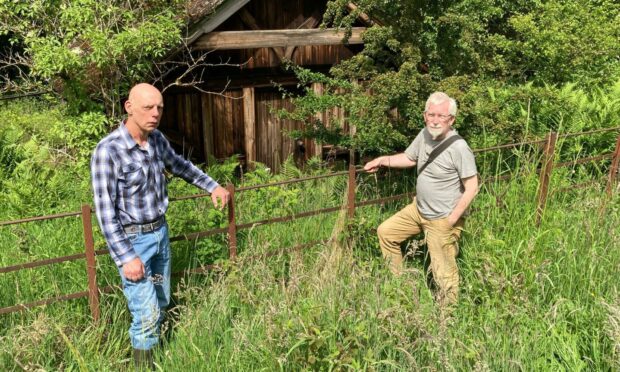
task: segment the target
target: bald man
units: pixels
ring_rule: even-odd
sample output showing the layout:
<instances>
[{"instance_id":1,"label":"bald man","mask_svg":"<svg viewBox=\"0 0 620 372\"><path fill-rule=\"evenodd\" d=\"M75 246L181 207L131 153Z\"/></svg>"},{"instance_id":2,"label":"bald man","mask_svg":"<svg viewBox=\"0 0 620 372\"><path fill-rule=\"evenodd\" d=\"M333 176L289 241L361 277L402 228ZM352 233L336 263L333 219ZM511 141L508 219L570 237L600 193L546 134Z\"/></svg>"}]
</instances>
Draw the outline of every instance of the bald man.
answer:
<instances>
[{"instance_id":1,"label":"bald man","mask_svg":"<svg viewBox=\"0 0 620 372\"><path fill-rule=\"evenodd\" d=\"M157 130L163 111L163 98L158 89L151 85L143 83L132 88L124 106L128 116L117 129L101 140L95 149L91 161L91 173L97 217L112 258L118 267L132 320L129 332L136 364L152 366L152 348L158 344L160 325L170 300L170 274L171 260L168 227L165 218L168 200L164 168L210 194L215 207L224 207L229 199L229 192L191 163L176 154L162 133Z\"/></svg>"}]
</instances>

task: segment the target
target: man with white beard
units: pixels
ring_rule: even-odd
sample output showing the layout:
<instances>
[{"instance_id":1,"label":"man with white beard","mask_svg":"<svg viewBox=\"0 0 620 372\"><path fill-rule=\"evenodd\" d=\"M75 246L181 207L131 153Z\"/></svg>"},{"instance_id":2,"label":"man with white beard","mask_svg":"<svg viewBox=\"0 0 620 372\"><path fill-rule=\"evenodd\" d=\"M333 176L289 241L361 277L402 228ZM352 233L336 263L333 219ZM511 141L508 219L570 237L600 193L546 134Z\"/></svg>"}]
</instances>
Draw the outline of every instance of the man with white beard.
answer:
<instances>
[{"instance_id":1,"label":"man with white beard","mask_svg":"<svg viewBox=\"0 0 620 372\"><path fill-rule=\"evenodd\" d=\"M430 269L438 289L434 296L440 306L456 304L458 296L459 277L456 259L458 252L458 241L464 226L466 211L478 191L477 170L473 153L467 143L451 128L456 119L457 107L456 101L443 92L434 92L427 100L424 113L425 127L416 137L404 153L379 157L365 164L364 169L368 172L376 172L380 167L403 168L417 166L418 174L416 186L416 195L413 202L382 223L377 230L382 254L394 274L400 275L403 268L403 259L400 244L412 236L424 232L427 247L431 260Z\"/></svg>"}]
</instances>

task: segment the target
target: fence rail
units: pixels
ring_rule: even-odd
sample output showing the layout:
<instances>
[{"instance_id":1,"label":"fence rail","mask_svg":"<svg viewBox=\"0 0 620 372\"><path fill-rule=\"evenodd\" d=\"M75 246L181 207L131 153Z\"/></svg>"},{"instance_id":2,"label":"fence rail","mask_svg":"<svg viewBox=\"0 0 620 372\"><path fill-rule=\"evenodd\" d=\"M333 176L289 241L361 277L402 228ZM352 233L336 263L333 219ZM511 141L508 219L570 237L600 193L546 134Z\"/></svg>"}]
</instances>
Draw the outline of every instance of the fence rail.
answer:
<instances>
[{"instance_id":1,"label":"fence rail","mask_svg":"<svg viewBox=\"0 0 620 372\"><path fill-rule=\"evenodd\" d=\"M326 213L331 213L346 209L348 218L354 217L356 207L385 203L413 197L414 193L406 193L380 198L356 202L356 176L362 169L351 164L347 171L335 172L328 174L301 178L258 185L236 188L232 185L226 186L231 196L228 206L228 227L177 235L170 238L170 241L193 240L227 232L229 259L240 263L247 260L263 259L275 255L304 249L329 242L322 240L303 244L293 247L280 249L262 255L246 257L237 261L237 243L236 239L238 231L264 225L285 222ZM290 215L238 224L235 212L235 198L238 193L267 187L273 187L300 182L322 179L344 175L348 176L347 200L344 205L313 210ZM18 224L81 216L85 252L71 255L24 263L0 268L0 274L84 259L89 290L67 294L23 304L0 308L0 315L16 312L57 302L87 297L92 317L96 322L100 317L100 294L112 292L116 286L99 287L97 283L96 256L107 254L107 249L95 250L92 225L92 216L93 210L90 205L84 204L79 211L0 222L0 227ZM560 134L553 132L549 133L545 139L506 144L473 150L476 154L528 145L544 145L541 167L538 171L540 178L537 200L536 219L537 226L541 223L547 199L549 195L549 185L553 169L596 161L612 159L607 179L606 194L611 197L618 174L618 168L620 161L620 135L618 135L614 152L600 155L581 158L571 161L555 163L557 139L609 132L620 131L620 126L577 133ZM172 274L176 276L192 273L200 273L219 267L216 265L207 265ZM171 198L171 202L207 197L207 193ZM485 178L483 182L511 179L512 175L498 175ZM587 182L572 188L588 186L592 182Z\"/></svg>"}]
</instances>

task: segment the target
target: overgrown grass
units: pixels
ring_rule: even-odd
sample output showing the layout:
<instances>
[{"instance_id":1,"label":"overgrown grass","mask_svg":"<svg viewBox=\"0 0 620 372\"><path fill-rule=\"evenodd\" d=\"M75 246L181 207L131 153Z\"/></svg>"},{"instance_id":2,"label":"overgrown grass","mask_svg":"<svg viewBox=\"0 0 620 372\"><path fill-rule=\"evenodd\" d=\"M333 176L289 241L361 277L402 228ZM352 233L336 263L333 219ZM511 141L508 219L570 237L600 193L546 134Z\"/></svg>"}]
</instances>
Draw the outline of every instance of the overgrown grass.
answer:
<instances>
[{"instance_id":1,"label":"overgrown grass","mask_svg":"<svg viewBox=\"0 0 620 372\"><path fill-rule=\"evenodd\" d=\"M618 198L607 202L610 206L602 217L597 213L602 203L601 190L576 191L556 195L550 200L542 225L537 229L534 224L536 177L524 175L522 179L499 187L504 188L504 208L497 210L482 210L471 215L461 249L462 290L459 305L451 314L442 313L433 303L424 268L425 257L422 250L410 260L408 273L399 279L391 276L378 257L376 240L369 229L392 212L366 207L352 224L353 248L341 250L332 246L317 247L321 250L298 253L268 262L254 262L230 271L206 291L196 294L180 319L175 335L159 355L163 370L185 366L191 369L260 370L348 369L383 370L447 369L452 370L605 370L618 368L618 310L620 305L615 277L618 273L620 257L612 251L620 246Z\"/></svg>"},{"instance_id":2,"label":"overgrown grass","mask_svg":"<svg viewBox=\"0 0 620 372\"><path fill-rule=\"evenodd\" d=\"M175 283L175 305L166 328L164 345L156 352L157 365L163 370L413 370L419 369L464 370L611 370L620 368L620 302L616 279L620 270L620 256L615 251L620 245L620 205L618 195L607 201L600 186L551 193L540 228L534 225L538 179L532 167L527 167L509 182L487 183L476 200L461 243L459 263L462 277L459 305L449 314L434 305L426 271L428 260L422 246L409 258L405 275L394 278L382 263L374 230L379 223L403 205L404 201L358 208L356 218L343 226L339 213L250 229L239 233L239 264L225 263L224 238L213 238L209 244L197 242L172 245L180 265L206 263L218 244L222 269L203 276L184 277ZM131 370L127 332L129 317L121 292L102 295L102 322L92 324L85 299L59 304L17 315L2 316L0 363L6 370ZM308 187L290 185L269 191L294 196L296 200L274 200L272 206L253 213L257 200L248 192L245 206L239 203L239 218L245 222L341 203L347 180L338 178L324 182L313 181ZM372 176L360 176L358 184L362 199L410 191L410 177L405 173L391 173L377 180ZM181 210L172 212L171 224L181 228L210 209L206 201L192 201L194 210L182 219ZM327 244L262 259L251 258L258 254L334 236ZM83 267L60 268L52 275L60 283L72 282L71 276L83 276ZM104 274L99 283L116 284L115 270L106 259L99 259ZM565 185L572 170L554 172L552 190ZM3 294L18 290L3 284ZM19 286L45 287L33 281ZM76 279L75 285L86 285Z\"/></svg>"},{"instance_id":3,"label":"overgrown grass","mask_svg":"<svg viewBox=\"0 0 620 372\"><path fill-rule=\"evenodd\" d=\"M380 258L375 230L379 223L404 205L405 201L357 208L355 219L346 223L339 212L257 227L238 231L238 264L228 262L226 234L173 244L174 272L216 262L222 268L204 275L181 276L174 281L174 305L167 321L163 347L156 352L157 362L162 370L473 370L614 370L620 368L620 299L615 279L620 271L619 195L616 191L612 200L603 199L604 175L610 161L598 161L554 170L550 194L541 227L535 225L538 179L534 166L540 163L539 147L527 146L479 156L477 161L483 176L513 174L512 181L487 182L476 200L460 248L461 294L458 306L448 315L434 305L426 271L429 262L423 247L410 254L407 273L398 279L389 274ZM130 347L127 333L130 317L121 291L101 295L102 321L92 323L86 298L0 316L0 370L131 370ZM80 209L80 203L90 200L87 161L66 161L80 152L63 151L61 138L54 146L55 132L39 127L21 131L2 131L0 161L9 165L2 174L2 220ZM246 223L344 204L347 185L346 175L331 178L237 193L237 223ZM0 267L83 252L81 221L76 216L65 219L0 227ZM83 260L0 275L0 307L86 290L86 270ZM214 210L208 198L173 202L167 215L173 235L226 226L226 213ZM414 191L414 171L357 177L358 201ZM274 176L262 168L233 180L234 160L208 170L214 178L246 186L302 176L291 164L283 166L282 175ZM577 157L608 151L615 138L609 134L559 141L557 161L568 162ZM108 256L98 257L98 284L102 287L119 283L117 270ZM169 183L171 197L199 192L179 180ZM277 254L278 250L320 240L328 242L304 250ZM327 170L311 162L303 175L319 174ZM56 112L53 127L61 128L66 118ZM571 185L594 180L588 189L573 189ZM106 247L95 225L97 250ZM54 144L41 151L38 142ZM91 149L88 140L76 149ZM256 256L276 254L262 260ZM19 112L20 105L8 109Z\"/></svg>"}]
</instances>

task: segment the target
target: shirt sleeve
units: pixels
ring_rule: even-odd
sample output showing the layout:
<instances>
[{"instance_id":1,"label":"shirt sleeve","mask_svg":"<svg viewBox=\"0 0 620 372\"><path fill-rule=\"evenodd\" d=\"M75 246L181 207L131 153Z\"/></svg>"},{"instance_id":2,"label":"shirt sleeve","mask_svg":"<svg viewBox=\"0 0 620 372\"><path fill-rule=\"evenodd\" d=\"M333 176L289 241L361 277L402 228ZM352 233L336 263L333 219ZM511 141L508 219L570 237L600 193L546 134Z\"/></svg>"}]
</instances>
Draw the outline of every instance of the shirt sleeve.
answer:
<instances>
[{"instance_id":1,"label":"shirt sleeve","mask_svg":"<svg viewBox=\"0 0 620 372\"><path fill-rule=\"evenodd\" d=\"M458 174L460 179L468 178L478 174L474 153L465 141L456 141L456 143L452 145L455 146L456 151L451 152L452 158L453 161Z\"/></svg>"},{"instance_id":2,"label":"shirt sleeve","mask_svg":"<svg viewBox=\"0 0 620 372\"><path fill-rule=\"evenodd\" d=\"M121 224L117 215L116 202L117 197L116 192L117 175L113 160L108 150L102 146L97 146L93 154L91 161L91 171L92 185L94 194L95 210L98 221L112 258L117 266L120 267L138 257Z\"/></svg>"},{"instance_id":3,"label":"shirt sleeve","mask_svg":"<svg viewBox=\"0 0 620 372\"><path fill-rule=\"evenodd\" d=\"M412 161L417 162L418 161L418 157L419 151L421 145L423 133L422 133L424 129L422 129L415 138L405 151L405 153L408 159Z\"/></svg>"},{"instance_id":4,"label":"shirt sleeve","mask_svg":"<svg viewBox=\"0 0 620 372\"><path fill-rule=\"evenodd\" d=\"M158 131L158 142L160 142L162 150L161 157L167 169L171 171L174 175L179 176L187 182L196 186L210 193L212 193L219 185L218 183L198 168L193 164L176 153L166 138Z\"/></svg>"}]
</instances>

